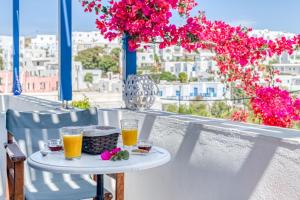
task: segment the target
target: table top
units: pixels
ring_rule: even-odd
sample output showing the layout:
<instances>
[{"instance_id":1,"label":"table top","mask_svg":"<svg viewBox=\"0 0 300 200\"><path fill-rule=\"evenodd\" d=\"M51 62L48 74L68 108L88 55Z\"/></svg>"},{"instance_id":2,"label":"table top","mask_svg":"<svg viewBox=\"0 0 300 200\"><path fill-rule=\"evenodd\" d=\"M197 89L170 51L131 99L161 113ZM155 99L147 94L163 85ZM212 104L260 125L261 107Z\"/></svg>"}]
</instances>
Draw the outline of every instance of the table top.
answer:
<instances>
[{"instance_id":1,"label":"table top","mask_svg":"<svg viewBox=\"0 0 300 200\"><path fill-rule=\"evenodd\" d=\"M27 160L28 165L33 168L56 173L81 174L101 174L120 173L131 172L149 169L163 165L170 161L171 157L169 152L162 148L154 146L148 154L144 155L137 155L131 154L129 160L115 161L102 161L99 155L89 155L83 153L80 159L68 160L64 159L64 154L65 153L61 152L50 153L46 156L44 158L40 152L36 152L31 155Z\"/></svg>"}]
</instances>

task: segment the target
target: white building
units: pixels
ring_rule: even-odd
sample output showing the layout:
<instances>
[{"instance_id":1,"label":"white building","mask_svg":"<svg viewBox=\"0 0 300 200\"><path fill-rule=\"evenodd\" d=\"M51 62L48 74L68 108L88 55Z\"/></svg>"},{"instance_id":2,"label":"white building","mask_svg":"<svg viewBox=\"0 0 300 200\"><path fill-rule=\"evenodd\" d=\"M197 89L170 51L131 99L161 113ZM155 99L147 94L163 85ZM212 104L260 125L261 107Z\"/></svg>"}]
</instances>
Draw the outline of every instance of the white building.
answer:
<instances>
[{"instance_id":1,"label":"white building","mask_svg":"<svg viewBox=\"0 0 300 200\"><path fill-rule=\"evenodd\" d=\"M273 66L275 70L279 70L280 73L283 74L300 75L300 63L296 64L290 64L292 63L287 64L283 64L277 63L279 64L272 64L272 66Z\"/></svg>"},{"instance_id":2,"label":"white building","mask_svg":"<svg viewBox=\"0 0 300 200\"><path fill-rule=\"evenodd\" d=\"M114 48L120 48L121 46L120 40L118 39L116 39L112 41L110 41L106 39L97 31L94 31L90 32L74 32L72 33L73 47L73 55L77 55L79 51L86 50L84 49L92 48L98 46L103 47L108 51L109 51Z\"/></svg>"},{"instance_id":3,"label":"white building","mask_svg":"<svg viewBox=\"0 0 300 200\"><path fill-rule=\"evenodd\" d=\"M164 99L177 99L180 97L184 100L191 100L196 98L198 99L202 99L211 100L228 98L230 97L230 93L226 89L225 85L219 82L192 82L190 83L183 84L177 83L172 83L174 84L166 83L162 83L158 85L159 89L159 96Z\"/></svg>"},{"instance_id":4,"label":"white building","mask_svg":"<svg viewBox=\"0 0 300 200\"><path fill-rule=\"evenodd\" d=\"M282 82L280 83L276 83L276 85L288 90L289 91L300 91L300 75L297 76L293 75L278 75L280 76L276 76L275 78L279 78Z\"/></svg>"},{"instance_id":5,"label":"white building","mask_svg":"<svg viewBox=\"0 0 300 200\"><path fill-rule=\"evenodd\" d=\"M155 64L154 55L153 51L152 53L146 52L138 52L137 55L137 66L142 68L145 67L154 66Z\"/></svg>"},{"instance_id":6,"label":"white building","mask_svg":"<svg viewBox=\"0 0 300 200\"><path fill-rule=\"evenodd\" d=\"M188 77L191 78L196 77L197 75L198 70L199 72L200 66L195 62L165 62L164 61L163 66L164 71L169 72L170 72L178 77L179 73L183 72L187 73Z\"/></svg>"},{"instance_id":7,"label":"white building","mask_svg":"<svg viewBox=\"0 0 300 200\"><path fill-rule=\"evenodd\" d=\"M7 70L11 70L12 69L13 61L13 50L12 45L13 47L13 41L11 36L0 36L0 48L2 52L0 55L1 56L2 56L4 64L4 68ZM24 37L20 37L20 44L19 42L20 50L20 54L19 58L20 62L20 66L24 66L24 58L23 60L24 55L25 43L25 39Z\"/></svg>"}]
</instances>

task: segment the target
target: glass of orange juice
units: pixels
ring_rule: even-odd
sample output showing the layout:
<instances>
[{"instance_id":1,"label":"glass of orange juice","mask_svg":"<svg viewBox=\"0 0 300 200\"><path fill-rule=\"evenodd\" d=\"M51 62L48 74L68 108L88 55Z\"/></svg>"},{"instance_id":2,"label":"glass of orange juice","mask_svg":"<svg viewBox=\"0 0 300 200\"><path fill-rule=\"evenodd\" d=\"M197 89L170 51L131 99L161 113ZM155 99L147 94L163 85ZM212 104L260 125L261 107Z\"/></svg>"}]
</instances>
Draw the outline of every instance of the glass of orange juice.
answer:
<instances>
[{"instance_id":1,"label":"glass of orange juice","mask_svg":"<svg viewBox=\"0 0 300 200\"><path fill-rule=\"evenodd\" d=\"M70 160L81 157L82 147L82 140L83 136L82 129L78 127L66 127L61 129L61 135L63 143L65 159Z\"/></svg>"},{"instance_id":2,"label":"glass of orange juice","mask_svg":"<svg viewBox=\"0 0 300 200\"><path fill-rule=\"evenodd\" d=\"M132 147L137 145L138 137L138 120L132 119L123 119L125 120L121 120L122 138L123 143L124 147Z\"/></svg>"}]
</instances>

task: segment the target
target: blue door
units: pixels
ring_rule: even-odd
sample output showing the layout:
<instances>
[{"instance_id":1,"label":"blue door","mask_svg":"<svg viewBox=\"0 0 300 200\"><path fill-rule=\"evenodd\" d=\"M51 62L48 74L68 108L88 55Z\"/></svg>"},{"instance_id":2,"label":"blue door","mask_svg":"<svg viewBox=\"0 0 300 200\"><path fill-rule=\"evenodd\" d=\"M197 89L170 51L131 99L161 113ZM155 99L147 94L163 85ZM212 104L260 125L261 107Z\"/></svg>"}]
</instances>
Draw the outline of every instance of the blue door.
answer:
<instances>
[{"instance_id":1,"label":"blue door","mask_svg":"<svg viewBox=\"0 0 300 200\"><path fill-rule=\"evenodd\" d=\"M194 96L198 96L198 88L196 87L194 87Z\"/></svg>"}]
</instances>

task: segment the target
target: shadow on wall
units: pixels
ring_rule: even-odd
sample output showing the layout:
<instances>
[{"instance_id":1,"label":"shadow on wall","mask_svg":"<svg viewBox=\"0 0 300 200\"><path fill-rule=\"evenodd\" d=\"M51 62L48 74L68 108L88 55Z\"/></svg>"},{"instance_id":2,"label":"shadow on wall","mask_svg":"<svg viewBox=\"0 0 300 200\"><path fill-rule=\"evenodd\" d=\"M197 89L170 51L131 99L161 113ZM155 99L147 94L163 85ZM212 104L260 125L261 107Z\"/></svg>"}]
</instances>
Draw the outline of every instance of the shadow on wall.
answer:
<instances>
[{"instance_id":1,"label":"shadow on wall","mask_svg":"<svg viewBox=\"0 0 300 200\"><path fill-rule=\"evenodd\" d=\"M169 150L172 155L172 161L166 165L161 167L136 173L127 174L126 179L126 198L133 200L150 200L154 199L161 200L169 199L176 200L198 200L202 199L207 200L237 200L256 199L263 198L267 196L273 199L278 199L278 188L271 185L272 183L282 185L290 180L289 186L300 189L299 180L289 179L290 174L284 174L284 166L277 166L274 162L280 162L280 159L286 159L277 153L279 148L283 151L289 151L300 148L299 145L286 144L278 139L266 138L266 136L244 135L237 133L232 133L225 130L215 130L199 123L190 123L179 120L171 119L164 115L160 116L146 115L124 111L121 118L136 118L142 120L141 131L142 137L147 138L153 141L155 145L161 146ZM278 169L283 170L283 173L276 174ZM278 182L274 183L274 177L278 176ZM294 162L293 169L297 169ZM288 190L284 192L290 195ZM299 159L300 155L295 155Z\"/></svg>"}]
</instances>

